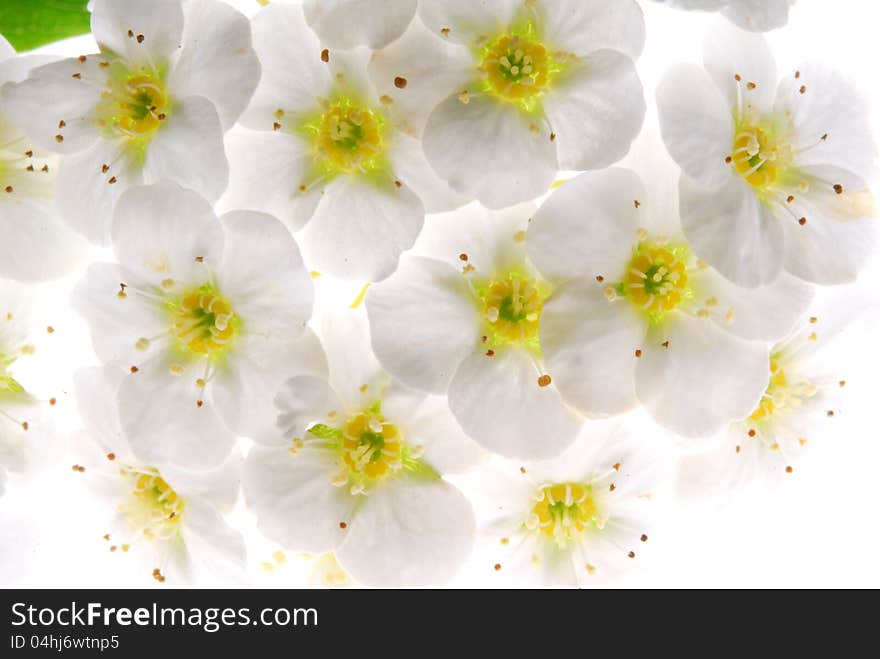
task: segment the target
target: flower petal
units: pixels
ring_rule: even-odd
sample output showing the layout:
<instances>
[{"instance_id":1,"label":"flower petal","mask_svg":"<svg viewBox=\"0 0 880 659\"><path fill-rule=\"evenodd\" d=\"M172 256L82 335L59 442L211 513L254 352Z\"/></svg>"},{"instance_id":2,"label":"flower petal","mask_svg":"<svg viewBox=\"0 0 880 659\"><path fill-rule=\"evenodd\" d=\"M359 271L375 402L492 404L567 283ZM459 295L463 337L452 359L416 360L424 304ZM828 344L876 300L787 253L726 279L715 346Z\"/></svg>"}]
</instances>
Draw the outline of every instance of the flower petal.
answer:
<instances>
[{"instance_id":1,"label":"flower petal","mask_svg":"<svg viewBox=\"0 0 880 659\"><path fill-rule=\"evenodd\" d=\"M14 198L0 201L0 232L3 236L0 246L0 275L26 282L36 282L57 278L70 272L85 254L86 248L85 242L60 221L53 207L42 200Z\"/></svg>"},{"instance_id":2,"label":"flower petal","mask_svg":"<svg viewBox=\"0 0 880 659\"><path fill-rule=\"evenodd\" d=\"M580 55L608 48L619 51L633 58L637 58L643 50L645 39L645 24L643 12L635 0L616 0L612 3L605 0L553 0L538 5L542 15L542 28L547 40L557 49Z\"/></svg>"},{"instance_id":3,"label":"flower petal","mask_svg":"<svg viewBox=\"0 0 880 659\"><path fill-rule=\"evenodd\" d=\"M578 431L579 423L575 416L565 405L558 390L553 386L539 386L538 379L542 374L528 353L516 348L499 349L492 357L486 355L483 350L476 351L460 365L449 386L449 405L465 432L485 448L505 456L524 459L538 459L556 456L572 442Z\"/></svg>"},{"instance_id":4,"label":"flower petal","mask_svg":"<svg viewBox=\"0 0 880 659\"><path fill-rule=\"evenodd\" d=\"M132 454L122 431L118 413L117 398L119 388L125 376L124 370L113 366L79 368L74 374L77 408L85 430L94 441L98 443L105 452L113 452L117 458L124 460Z\"/></svg>"},{"instance_id":5,"label":"flower petal","mask_svg":"<svg viewBox=\"0 0 880 659\"><path fill-rule=\"evenodd\" d=\"M555 291L545 304L541 316L541 345L549 374L567 402L587 415L596 416L620 413L634 407L637 402L634 383L636 361L635 352L644 342L646 323L637 313L636 309L626 300L610 302L604 297L602 285L592 282L573 282Z\"/></svg>"},{"instance_id":6,"label":"flower petal","mask_svg":"<svg viewBox=\"0 0 880 659\"><path fill-rule=\"evenodd\" d=\"M289 549L301 551L320 552L335 550L350 531L340 528L340 521L350 525L357 500L345 487L337 488L331 482L339 467L334 453L318 449L307 449L294 456L286 449L269 449L255 446L247 455L243 476L243 488L248 507L256 516L258 529L268 538Z\"/></svg>"},{"instance_id":7,"label":"flower petal","mask_svg":"<svg viewBox=\"0 0 880 659\"><path fill-rule=\"evenodd\" d=\"M788 21L789 10L796 0L739 0L728 3L722 13L730 20L745 29L760 32L770 31L785 26Z\"/></svg>"},{"instance_id":8,"label":"flower petal","mask_svg":"<svg viewBox=\"0 0 880 659\"><path fill-rule=\"evenodd\" d=\"M733 169L726 162L734 142L734 122L731 109L705 72L695 65L678 65L670 69L664 77L657 90L657 101L661 130L667 150L687 175L707 187L716 189L733 178Z\"/></svg>"},{"instance_id":9,"label":"flower petal","mask_svg":"<svg viewBox=\"0 0 880 659\"><path fill-rule=\"evenodd\" d=\"M223 131L216 110L210 101L201 97L194 96L176 101L173 115L162 125L147 148L144 169L145 182L152 183L167 179L176 182L201 194L211 201L216 201L226 188L229 174L223 142Z\"/></svg>"},{"instance_id":10,"label":"flower petal","mask_svg":"<svg viewBox=\"0 0 880 659\"><path fill-rule=\"evenodd\" d=\"M428 119L423 139L423 148L430 164L451 187L462 194L477 199L490 208L501 208L542 195L549 189L557 170L556 147L545 130L533 131L534 122L511 105L485 95L468 98L466 103L457 96L451 96L436 107Z\"/></svg>"},{"instance_id":11,"label":"flower petal","mask_svg":"<svg viewBox=\"0 0 880 659\"><path fill-rule=\"evenodd\" d=\"M180 47L184 25L184 13L180 0L156 0L146 4L138 0L92 0L91 30L102 51L110 51L124 59L126 63L136 65L145 64L153 66L168 62Z\"/></svg>"},{"instance_id":12,"label":"flower petal","mask_svg":"<svg viewBox=\"0 0 880 659\"><path fill-rule=\"evenodd\" d=\"M773 281L781 270L784 244L782 223L775 217L770 207L761 202L748 184L740 178L731 178L727 184L716 190L707 189L683 174L680 181L680 198L682 227L696 254L733 282L745 287L753 288Z\"/></svg>"},{"instance_id":13,"label":"flower petal","mask_svg":"<svg viewBox=\"0 0 880 659\"><path fill-rule=\"evenodd\" d=\"M206 276L205 264L215 267L221 263L224 240L223 230L208 202L196 193L164 180L158 184L129 189L117 203L112 232L113 242L118 261L147 281L156 284L169 277L184 283L203 283Z\"/></svg>"},{"instance_id":14,"label":"flower petal","mask_svg":"<svg viewBox=\"0 0 880 659\"><path fill-rule=\"evenodd\" d=\"M422 202L427 213L440 213L455 209L470 201L466 196L454 191L447 182L442 180L431 167L426 158L420 142L415 138L399 131L394 137L394 144L389 149L389 158L395 176L415 192Z\"/></svg>"},{"instance_id":15,"label":"flower petal","mask_svg":"<svg viewBox=\"0 0 880 659\"><path fill-rule=\"evenodd\" d=\"M394 275L367 292L366 307L370 321L373 349L385 369L403 382L416 388L437 393L446 391L458 365L469 355L478 339L479 328L477 311L465 279L449 265L436 260L419 257L404 257Z\"/></svg>"},{"instance_id":16,"label":"flower petal","mask_svg":"<svg viewBox=\"0 0 880 659\"><path fill-rule=\"evenodd\" d=\"M743 31L720 19L714 21L704 38L703 47L704 66L726 99L728 108L741 108L740 113L752 108L761 114L772 109L776 91L777 73L775 60L766 40L762 35Z\"/></svg>"},{"instance_id":17,"label":"flower petal","mask_svg":"<svg viewBox=\"0 0 880 659\"><path fill-rule=\"evenodd\" d=\"M303 7L306 19L324 43L332 48L347 49L362 45L368 46L372 49L380 49L395 40L403 33L415 14L418 0L388 0L378 4L369 0L305 0Z\"/></svg>"},{"instance_id":18,"label":"flower petal","mask_svg":"<svg viewBox=\"0 0 880 659\"><path fill-rule=\"evenodd\" d=\"M796 322L807 310L813 298L813 287L783 272L774 282L754 289L744 288L734 285L710 267L690 275L690 283L698 298L695 302L704 306L709 299L712 304L703 308L711 314L712 319L728 331L746 340L778 341L790 333Z\"/></svg>"},{"instance_id":19,"label":"flower petal","mask_svg":"<svg viewBox=\"0 0 880 659\"><path fill-rule=\"evenodd\" d=\"M520 0L494 0L490 2L475 2L471 0L422 0L419 4L419 15L427 27L435 34L440 35L462 45L475 46L479 37L494 36L506 32L521 4Z\"/></svg>"},{"instance_id":20,"label":"flower petal","mask_svg":"<svg viewBox=\"0 0 880 659\"><path fill-rule=\"evenodd\" d=\"M319 107L317 99L321 97L329 97L333 81L329 68L321 59L322 47L319 40L306 23L302 8L296 5L274 3L259 11L252 21L253 44L262 68L260 83L248 108L241 119L243 125L256 130L269 130L277 119L274 114L278 109L295 113L317 111Z\"/></svg>"},{"instance_id":21,"label":"flower petal","mask_svg":"<svg viewBox=\"0 0 880 659\"><path fill-rule=\"evenodd\" d=\"M383 279L393 272L401 253L412 246L421 229L424 219L424 207L416 195L402 183L398 185L390 180L369 180L355 175L339 177L327 186L311 220L303 230L301 245L307 262L315 269L346 278L355 278L376 281Z\"/></svg>"},{"instance_id":22,"label":"flower petal","mask_svg":"<svg viewBox=\"0 0 880 659\"><path fill-rule=\"evenodd\" d=\"M224 129L228 131L245 109L260 79L260 64L252 47L251 26L247 18L227 4L213 0L188 0L186 11L185 30L182 39L183 47L168 80L168 85L173 94L181 96L203 96L214 104Z\"/></svg>"},{"instance_id":23,"label":"flower petal","mask_svg":"<svg viewBox=\"0 0 880 659\"><path fill-rule=\"evenodd\" d=\"M189 552L198 557L195 565L208 568L213 572L221 573L232 568L244 569L246 557L246 548L244 539L241 533L230 526L215 508L198 498L191 498L186 501L181 530L184 542Z\"/></svg>"},{"instance_id":24,"label":"flower petal","mask_svg":"<svg viewBox=\"0 0 880 659\"><path fill-rule=\"evenodd\" d=\"M658 423L686 437L707 437L718 431L728 422L748 416L757 405L768 383L769 346L764 343L745 341L725 332L710 321L677 314L650 333L636 368L636 392L641 402Z\"/></svg>"},{"instance_id":25,"label":"flower petal","mask_svg":"<svg viewBox=\"0 0 880 659\"><path fill-rule=\"evenodd\" d=\"M283 384L274 399L274 403L278 412L277 423L278 432L276 445L288 444L292 438L304 438L308 428L316 422L325 420L333 413L340 413L344 411L343 403L324 378L311 375L300 375L290 379Z\"/></svg>"},{"instance_id":26,"label":"flower petal","mask_svg":"<svg viewBox=\"0 0 880 659\"><path fill-rule=\"evenodd\" d=\"M216 410L206 401L198 406L201 394L195 380L202 375L191 370L179 375L169 373L170 362L165 355L159 355L140 366L138 371L124 378L119 391L119 409L123 430L136 457L148 464L169 464L188 469L203 470L218 466L229 454L236 439L225 427Z\"/></svg>"},{"instance_id":27,"label":"flower petal","mask_svg":"<svg viewBox=\"0 0 880 659\"><path fill-rule=\"evenodd\" d=\"M529 226L526 241L529 257L544 277L560 281L579 277L592 279L601 276L611 282L616 281L623 275L637 240L636 232L642 215L636 205L644 202L645 192L642 182L637 175L628 170L613 168L601 171L584 173L568 181L552 193L534 216Z\"/></svg>"},{"instance_id":28,"label":"flower petal","mask_svg":"<svg viewBox=\"0 0 880 659\"><path fill-rule=\"evenodd\" d=\"M554 133L560 168L566 170L598 169L609 166L625 156L643 123L646 109L642 85L633 61L627 56L614 50L599 50L591 53L582 60L572 72L555 83L551 92L546 95L544 102L545 111Z\"/></svg>"},{"instance_id":29,"label":"flower petal","mask_svg":"<svg viewBox=\"0 0 880 659\"><path fill-rule=\"evenodd\" d=\"M455 574L471 553L475 531L473 511L467 499L453 486L441 480L429 481L413 478L400 479L371 491L350 524L345 541L337 552L338 561L358 582L374 587L400 586L411 587L445 583Z\"/></svg>"}]
</instances>

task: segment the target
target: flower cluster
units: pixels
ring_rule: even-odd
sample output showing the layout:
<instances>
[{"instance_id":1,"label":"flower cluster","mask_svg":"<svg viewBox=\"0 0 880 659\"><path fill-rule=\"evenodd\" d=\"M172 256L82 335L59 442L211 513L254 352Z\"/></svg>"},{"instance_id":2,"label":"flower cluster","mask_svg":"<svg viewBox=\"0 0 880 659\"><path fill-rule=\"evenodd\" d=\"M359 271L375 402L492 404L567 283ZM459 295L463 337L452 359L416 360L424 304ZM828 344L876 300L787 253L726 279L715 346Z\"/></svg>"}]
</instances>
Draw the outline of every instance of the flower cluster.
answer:
<instances>
[{"instance_id":1,"label":"flower cluster","mask_svg":"<svg viewBox=\"0 0 880 659\"><path fill-rule=\"evenodd\" d=\"M75 466L108 506L106 544L112 552L134 555L156 582L245 577L247 538L230 514L237 504L249 512L263 538L283 551L323 554L316 569L328 584L430 586L482 574L512 585L585 586L615 575L646 549L656 498L723 491L793 472L792 461L835 415L845 381L821 360L825 344L845 328L828 321L813 298L855 281L875 252L877 212L869 185L877 154L864 101L851 81L815 63L780 73L762 32L784 26L793 0L667 0L668 6L722 12L706 37L703 63L672 66L653 95L641 82L638 61L647 35L644 14L635 0L272 0L248 18L222 0L93 0L91 26L98 51L67 59L17 54L0 40L0 273L0 301L0 485L59 451L48 410L56 404L23 387L16 366L35 349L27 341L28 284L78 271L70 305L85 319L99 366L83 367L73 378L83 428L70 443ZM337 303L350 284L360 294Z\"/></svg>"}]
</instances>

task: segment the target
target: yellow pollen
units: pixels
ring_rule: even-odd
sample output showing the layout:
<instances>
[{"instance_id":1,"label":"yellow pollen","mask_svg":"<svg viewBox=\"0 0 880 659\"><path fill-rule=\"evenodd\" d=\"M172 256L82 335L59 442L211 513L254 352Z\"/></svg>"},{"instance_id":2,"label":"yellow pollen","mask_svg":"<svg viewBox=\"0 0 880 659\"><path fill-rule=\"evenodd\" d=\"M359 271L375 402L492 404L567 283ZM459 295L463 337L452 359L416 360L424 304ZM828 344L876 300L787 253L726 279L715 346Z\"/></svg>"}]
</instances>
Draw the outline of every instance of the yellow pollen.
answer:
<instances>
[{"instance_id":1,"label":"yellow pollen","mask_svg":"<svg viewBox=\"0 0 880 659\"><path fill-rule=\"evenodd\" d=\"M537 501L526 521L526 527L544 534L555 541L559 548L564 549L571 541L591 527L599 528L598 508L590 486L576 483L561 483L542 487L536 494Z\"/></svg>"},{"instance_id":2,"label":"yellow pollen","mask_svg":"<svg viewBox=\"0 0 880 659\"><path fill-rule=\"evenodd\" d=\"M759 191L765 190L777 183L787 170L791 160L791 147L778 142L770 128L744 125L736 133L731 157L734 168L752 187Z\"/></svg>"},{"instance_id":3,"label":"yellow pollen","mask_svg":"<svg viewBox=\"0 0 880 659\"><path fill-rule=\"evenodd\" d=\"M233 310L229 302L215 291L212 285L206 284L183 294L176 302L170 302L173 322L172 332L178 340L180 348L186 352L199 356L220 357L232 346L240 325L240 320Z\"/></svg>"},{"instance_id":4,"label":"yellow pollen","mask_svg":"<svg viewBox=\"0 0 880 659\"><path fill-rule=\"evenodd\" d=\"M343 426L342 451L342 460L351 473L365 476L369 478L383 478L402 468L403 456L403 441L396 426L388 422L379 414L368 411L352 416Z\"/></svg>"},{"instance_id":5,"label":"yellow pollen","mask_svg":"<svg viewBox=\"0 0 880 659\"><path fill-rule=\"evenodd\" d=\"M162 477L154 469L143 471L130 470L125 472L133 481L132 496L118 508L133 531L147 539L169 539L177 533L184 508L184 504L180 497Z\"/></svg>"},{"instance_id":6,"label":"yellow pollen","mask_svg":"<svg viewBox=\"0 0 880 659\"><path fill-rule=\"evenodd\" d=\"M170 102L165 84L160 76L150 71L143 70L133 74L126 70L119 70L110 76L107 87L102 93L102 99L97 112L99 124L117 135L137 139L149 139L167 117L170 110Z\"/></svg>"},{"instance_id":7,"label":"yellow pollen","mask_svg":"<svg viewBox=\"0 0 880 659\"><path fill-rule=\"evenodd\" d=\"M357 171L367 172L382 166L384 151L384 119L379 113L368 107L346 100L341 100L330 106L318 120L306 126L306 130L314 136L314 148L316 157L329 173L349 173Z\"/></svg>"},{"instance_id":8,"label":"yellow pollen","mask_svg":"<svg viewBox=\"0 0 880 659\"><path fill-rule=\"evenodd\" d=\"M492 337L491 345L507 343L537 343L539 335L539 324L544 298L535 281L512 274L502 279L491 281L481 292L482 309L488 332Z\"/></svg>"},{"instance_id":9,"label":"yellow pollen","mask_svg":"<svg viewBox=\"0 0 880 659\"><path fill-rule=\"evenodd\" d=\"M529 36L510 35L506 34L500 37L485 49L481 67L487 75L487 83L490 90L500 97L514 101L532 98L542 93L549 83L551 64L546 46Z\"/></svg>"},{"instance_id":10,"label":"yellow pollen","mask_svg":"<svg viewBox=\"0 0 880 659\"><path fill-rule=\"evenodd\" d=\"M639 245L628 267L622 286L622 292L639 308L650 315L659 316L676 308L688 293L688 276L683 248L677 247L662 246L646 242Z\"/></svg>"},{"instance_id":11,"label":"yellow pollen","mask_svg":"<svg viewBox=\"0 0 880 659\"><path fill-rule=\"evenodd\" d=\"M770 360L770 379L766 390L758 406L750 416L748 420L753 423L768 421L773 417L793 410L802 405L805 400L816 395L818 390L814 385L806 381L794 381L783 368L778 354L773 354Z\"/></svg>"}]
</instances>

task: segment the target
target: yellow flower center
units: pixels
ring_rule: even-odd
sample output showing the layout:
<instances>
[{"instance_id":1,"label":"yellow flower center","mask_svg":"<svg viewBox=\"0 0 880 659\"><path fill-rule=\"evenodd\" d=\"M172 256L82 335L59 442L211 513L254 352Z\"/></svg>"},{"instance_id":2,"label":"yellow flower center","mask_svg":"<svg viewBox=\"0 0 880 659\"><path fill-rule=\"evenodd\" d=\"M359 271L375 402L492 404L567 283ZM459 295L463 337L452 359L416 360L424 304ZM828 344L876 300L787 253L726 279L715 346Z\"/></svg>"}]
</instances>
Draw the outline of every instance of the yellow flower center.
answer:
<instances>
[{"instance_id":1,"label":"yellow flower center","mask_svg":"<svg viewBox=\"0 0 880 659\"><path fill-rule=\"evenodd\" d=\"M170 109L170 103L166 87L160 75L151 71L143 70L133 73L123 69L119 63L115 63L98 109L99 124L113 133L139 141L148 141L167 117Z\"/></svg>"},{"instance_id":2,"label":"yellow flower center","mask_svg":"<svg viewBox=\"0 0 880 659\"><path fill-rule=\"evenodd\" d=\"M541 291L536 281L516 274L510 274L503 278L491 281L483 289L478 289L481 299L483 315L491 345L501 345L507 343L531 344L538 347L540 318L545 295Z\"/></svg>"},{"instance_id":3,"label":"yellow flower center","mask_svg":"<svg viewBox=\"0 0 880 659\"><path fill-rule=\"evenodd\" d=\"M746 124L739 126L733 145L732 162L735 169L752 187L759 191L764 191L777 183L787 170L792 158L791 147L780 142L775 138L773 129L767 126L761 127Z\"/></svg>"},{"instance_id":4,"label":"yellow flower center","mask_svg":"<svg viewBox=\"0 0 880 659\"><path fill-rule=\"evenodd\" d=\"M341 452L343 462L352 474L365 476L372 479L385 477L402 468L403 444L397 427L384 419L381 415L367 411L351 417L344 425Z\"/></svg>"},{"instance_id":5,"label":"yellow flower center","mask_svg":"<svg viewBox=\"0 0 880 659\"><path fill-rule=\"evenodd\" d=\"M550 73L550 64L548 52L545 46L531 37L514 34L505 34L486 47L482 62L482 70L487 74L487 82L490 90L500 97L514 101L529 99L542 93L548 84Z\"/></svg>"},{"instance_id":6,"label":"yellow flower center","mask_svg":"<svg viewBox=\"0 0 880 659\"><path fill-rule=\"evenodd\" d=\"M598 518L598 507L590 486L576 483L561 483L542 487L537 494L535 504L525 523L526 527L531 530L536 530L554 540L560 548L564 548L573 540L589 528L596 527L601 523Z\"/></svg>"},{"instance_id":7,"label":"yellow flower center","mask_svg":"<svg viewBox=\"0 0 880 659\"><path fill-rule=\"evenodd\" d=\"M340 100L328 108L316 122L306 125L306 130L313 134L315 152L318 159L328 173L349 173L358 171L366 173L382 166L384 154L384 118L374 110L348 100Z\"/></svg>"},{"instance_id":8,"label":"yellow flower center","mask_svg":"<svg viewBox=\"0 0 880 659\"><path fill-rule=\"evenodd\" d=\"M639 244L629 264L622 287L621 293L629 297L633 304L654 318L660 318L663 314L676 308L688 294L687 249L679 246L667 246L644 242Z\"/></svg>"},{"instance_id":9,"label":"yellow flower center","mask_svg":"<svg viewBox=\"0 0 880 659\"><path fill-rule=\"evenodd\" d=\"M120 511L131 528L147 539L169 539L178 532L184 504L180 497L162 477L154 470L138 471L128 470L123 472L133 480L133 488L131 498L120 506Z\"/></svg>"},{"instance_id":10,"label":"yellow flower center","mask_svg":"<svg viewBox=\"0 0 880 659\"><path fill-rule=\"evenodd\" d=\"M172 332L178 341L179 347L186 353L213 358L222 357L232 346L240 325L240 319L234 312L229 302L216 291L212 285L206 284L183 294L178 300L170 303L173 323Z\"/></svg>"},{"instance_id":11,"label":"yellow flower center","mask_svg":"<svg viewBox=\"0 0 880 659\"><path fill-rule=\"evenodd\" d=\"M758 406L750 416L748 420L754 424L770 421L771 419L800 407L806 399L813 397L817 392L817 387L808 381L792 379L783 367L778 354L770 357L770 378L768 386Z\"/></svg>"}]
</instances>

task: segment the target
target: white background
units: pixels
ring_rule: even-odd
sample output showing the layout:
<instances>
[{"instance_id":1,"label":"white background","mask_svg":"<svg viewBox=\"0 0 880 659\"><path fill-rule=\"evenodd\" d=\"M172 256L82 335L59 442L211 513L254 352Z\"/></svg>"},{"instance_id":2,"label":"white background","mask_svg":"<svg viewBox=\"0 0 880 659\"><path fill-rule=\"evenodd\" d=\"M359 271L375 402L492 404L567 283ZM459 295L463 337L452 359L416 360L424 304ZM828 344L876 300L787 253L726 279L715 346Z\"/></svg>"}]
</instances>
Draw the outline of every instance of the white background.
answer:
<instances>
[{"instance_id":1,"label":"white background","mask_svg":"<svg viewBox=\"0 0 880 659\"><path fill-rule=\"evenodd\" d=\"M847 348L840 357L839 372L849 382L834 436L817 437L813 447L779 488L740 490L724 501L713 499L700 502L669 501L654 524L651 539L628 576L614 585L631 587L880 587L880 435L877 423L878 324L876 311L869 310L847 338ZM0 499L0 584L42 586L147 586L153 584L148 571L127 556L109 553L103 539L112 503L96 500L82 482L84 476L70 471L76 456L59 454L56 466L28 480L11 478L6 496ZM873 102L873 126L880 126L880 81L878 77L880 6L875 0L798 0L787 28L767 35L782 72L795 69L803 60L820 60L858 80ZM68 296L82 269L66 280L33 288L39 311L33 341L39 351L18 372L29 390L60 399L56 411L61 435L68 440L80 430L70 386L70 376L77 367L96 363L83 322L69 309ZM639 64L650 109L655 88L666 67L680 60L699 61L702 37L710 15L666 9L644 0L648 38ZM250 546L248 581L263 586L301 586L311 562L289 554L284 568L269 574L259 566L276 548L258 538L249 515L239 509L232 520L244 529ZM50 51L71 56L95 51L88 38L53 46ZM331 286L329 303L348 304L359 287ZM876 265L864 274L860 284L866 291L880 284ZM258 8L256 0L239 0L234 3L249 14ZM50 324L56 331L50 335L43 329Z\"/></svg>"}]
</instances>

